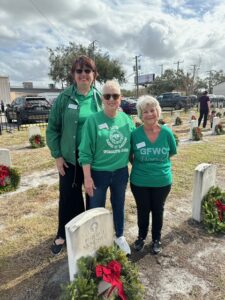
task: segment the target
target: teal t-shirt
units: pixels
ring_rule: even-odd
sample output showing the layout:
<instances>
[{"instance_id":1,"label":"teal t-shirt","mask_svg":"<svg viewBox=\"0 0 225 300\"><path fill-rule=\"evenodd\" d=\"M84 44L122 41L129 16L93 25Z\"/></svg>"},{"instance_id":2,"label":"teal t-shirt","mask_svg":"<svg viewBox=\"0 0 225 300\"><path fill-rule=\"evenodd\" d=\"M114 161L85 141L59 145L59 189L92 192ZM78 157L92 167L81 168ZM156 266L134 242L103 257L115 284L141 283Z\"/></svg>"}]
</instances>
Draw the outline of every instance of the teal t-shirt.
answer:
<instances>
[{"instance_id":1,"label":"teal t-shirt","mask_svg":"<svg viewBox=\"0 0 225 300\"><path fill-rule=\"evenodd\" d=\"M79 149L79 163L82 165L90 164L93 170L102 171L114 171L127 166L130 153L130 146L131 132L136 128L131 118L124 113L118 111L116 117L112 118L105 115L104 110L97 113L90 116L85 123L82 133L82 140Z\"/></svg>"},{"instance_id":2,"label":"teal t-shirt","mask_svg":"<svg viewBox=\"0 0 225 300\"><path fill-rule=\"evenodd\" d=\"M168 185L172 183L172 177L170 156L171 156L177 153L176 148L176 142L172 132L169 128L165 126L161 126L161 129L157 138L153 143L149 140L146 134L145 134L143 126L142 126L133 131L131 140L132 150L134 157L130 179L133 184L138 186L149 187L160 187Z\"/></svg>"},{"instance_id":3,"label":"teal t-shirt","mask_svg":"<svg viewBox=\"0 0 225 300\"><path fill-rule=\"evenodd\" d=\"M93 88L91 88L91 89L88 94L88 95L85 96L80 94L77 91L75 95L75 96L77 100L79 103L79 117L77 130L76 145L78 147L81 141L82 131L83 126L87 118L94 113L98 112L97 111L95 103L93 100Z\"/></svg>"}]
</instances>

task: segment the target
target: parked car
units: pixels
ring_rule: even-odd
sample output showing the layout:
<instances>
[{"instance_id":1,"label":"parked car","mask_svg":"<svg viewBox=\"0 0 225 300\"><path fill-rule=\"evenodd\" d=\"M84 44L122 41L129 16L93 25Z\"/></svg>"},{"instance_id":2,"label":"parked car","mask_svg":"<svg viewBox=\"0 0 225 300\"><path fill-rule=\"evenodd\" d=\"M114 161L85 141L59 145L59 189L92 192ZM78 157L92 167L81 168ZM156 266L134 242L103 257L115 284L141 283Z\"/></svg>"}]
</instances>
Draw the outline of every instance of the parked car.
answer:
<instances>
[{"instance_id":1,"label":"parked car","mask_svg":"<svg viewBox=\"0 0 225 300\"><path fill-rule=\"evenodd\" d=\"M17 123L21 124L34 121L48 121L48 116L50 112L51 106L49 102L44 97L26 96L22 96L17 98L11 103L12 104L7 106L6 113L7 122L12 124L12 120L16 120L18 122Z\"/></svg>"},{"instance_id":2,"label":"parked car","mask_svg":"<svg viewBox=\"0 0 225 300\"><path fill-rule=\"evenodd\" d=\"M122 99L121 104L120 106L125 113L130 115L135 114L137 114L137 111L136 106L137 100L132 99L128 98L124 98L126 99Z\"/></svg>"},{"instance_id":3,"label":"parked car","mask_svg":"<svg viewBox=\"0 0 225 300\"><path fill-rule=\"evenodd\" d=\"M190 108L192 104L191 105L191 100L189 97L185 96L181 96L180 93L174 92L167 92L169 93L164 93L158 96L157 99L159 101L160 105L162 108L166 107L170 107L176 109L176 110L184 108Z\"/></svg>"}]
</instances>

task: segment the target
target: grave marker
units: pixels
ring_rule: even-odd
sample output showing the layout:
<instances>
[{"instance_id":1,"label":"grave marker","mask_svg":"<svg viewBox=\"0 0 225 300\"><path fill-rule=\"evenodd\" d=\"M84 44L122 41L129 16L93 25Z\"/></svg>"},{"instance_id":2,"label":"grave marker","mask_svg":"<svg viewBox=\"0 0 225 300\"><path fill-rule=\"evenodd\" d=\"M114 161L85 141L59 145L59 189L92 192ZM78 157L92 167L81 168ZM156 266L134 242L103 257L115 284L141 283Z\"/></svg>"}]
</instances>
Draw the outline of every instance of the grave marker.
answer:
<instances>
[{"instance_id":1,"label":"grave marker","mask_svg":"<svg viewBox=\"0 0 225 300\"><path fill-rule=\"evenodd\" d=\"M102 246L113 246L114 228L112 215L110 211L104 208L95 208L86 211L76 217L66 224L65 228L66 230L66 236L70 279L72 281L74 280L74 276L77 272L77 265L76 263L79 258L83 256L94 256L97 250Z\"/></svg>"},{"instance_id":2,"label":"grave marker","mask_svg":"<svg viewBox=\"0 0 225 300\"><path fill-rule=\"evenodd\" d=\"M8 166L6 167L11 167L12 164L11 161L10 151L8 149L0 148L0 164L3 165Z\"/></svg>"},{"instance_id":3,"label":"grave marker","mask_svg":"<svg viewBox=\"0 0 225 300\"><path fill-rule=\"evenodd\" d=\"M193 128L198 127L198 121L196 120L191 120L190 123L190 139L193 140Z\"/></svg>"},{"instance_id":4,"label":"grave marker","mask_svg":"<svg viewBox=\"0 0 225 300\"><path fill-rule=\"evenodd\" d=\"M216 135L214 134L216 134L215 130L216 124L217 126L220 122L220 118L218 117L214 117L213 120L212 130L212 134Z\"/></svg>"},{"instance_id":5,"label":"grave marker","mask_svg":"<svg viewBox=\"0 0 225 300\"><path fill-rule=\"evenodd\" d=\"M210 188L211 187L215 185L216 177L216 166L211 164L203 163L198 165L195 169L194 179L194 183L192 201L192 218L197 221L199 222L202 220L201 211L202 201L204 197L207 193Z\"/></svg>"}]
</instances>

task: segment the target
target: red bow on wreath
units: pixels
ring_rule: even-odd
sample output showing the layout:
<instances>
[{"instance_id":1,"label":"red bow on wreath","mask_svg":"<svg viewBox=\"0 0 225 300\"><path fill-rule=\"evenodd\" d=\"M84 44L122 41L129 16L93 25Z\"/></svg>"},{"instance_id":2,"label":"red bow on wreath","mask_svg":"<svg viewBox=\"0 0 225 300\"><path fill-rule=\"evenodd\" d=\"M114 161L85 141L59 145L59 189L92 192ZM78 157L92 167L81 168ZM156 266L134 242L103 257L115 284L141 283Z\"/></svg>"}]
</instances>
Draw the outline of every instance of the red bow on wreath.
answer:
<instances>
[{"instance_id":1,"label":"red bow on wreath","mask_svg":"<svg viewBox=\"0 0 225 300\"><path fill-rule=\"evenodd\" d=\"M9 171L8 167L2 165L1 167L0 165L0 186L5 186L5 178L9 177Z\"/></svg>"},{"instance_id":2,"label":"red bow on wreath","mask_svg":"<svg viewBox=\"0 0 225 300\"><path fill-rule=\"evenodd\" d=\"M217 208L218 210L219 218L222 223L223 220L223 212L225 212L225 206L222 202L221 200L217 200L216 203Z\"/></svg>"},{"instance_id":3,"label":"red bow on wreath","mask_svg":"<svg viewBox=\"0 0 225 300\"><path fill-rule=\"evenodd\" d=\"M40 144L41 140L39 135L36 135L34 140L35 140L36 145L37 144Z\"/></svg>"},{"instance_id":4,"label":"red bow on wreath","mask_svg":"<svg viewBox=\"0 0 225 300\"><path fill-rule=\"evenodd\" d=\"M114 260L109 263L108 264L107 266L99 265L96 266L96 276L98 277L102 277L102 279L106 282L110 283L112 286L109 293L109 296L116 287L118 290L118 297L119 295L122 300L127 300L127 299L124 293L123 286L122 282L120 280L121 264L118 262Z\"/></svg>"}]
</instances>

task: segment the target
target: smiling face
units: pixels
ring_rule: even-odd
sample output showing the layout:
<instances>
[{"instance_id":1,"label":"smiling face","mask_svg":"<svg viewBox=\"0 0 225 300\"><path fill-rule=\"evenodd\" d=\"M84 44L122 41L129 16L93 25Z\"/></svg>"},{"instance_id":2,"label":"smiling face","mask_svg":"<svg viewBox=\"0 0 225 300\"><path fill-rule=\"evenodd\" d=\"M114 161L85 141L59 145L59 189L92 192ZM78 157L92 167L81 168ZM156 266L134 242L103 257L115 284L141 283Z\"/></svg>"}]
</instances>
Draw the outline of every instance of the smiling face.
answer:
<instances>
[{"instance_id":1,"label":"smiling face","mask_svg":"<svg viewBox=\"0 0 225 300\"><path fill-rule=\"evenodd\" d=\"M74 81L75 81L78 88L79 89L90 89L91 86L94 80L94 74L93 70L89 67L87 66L83 66L77 65L74 72Z\"/></svg>"},{"instance_id":2,"label":"smiling face","mask_svg":"<svg viewBox=\"0 0 225 300\"><path fill-rule=\"evenodd\" d=\"M120 105L121 101L121 97L120 90L115 86L105 86L104 90L103 91L103 95L102 99L104 107L104 111L107 113L115 113L118 109Z\"/></svg>"},{"instance_id":3,"label":"smiling face","mask_svg":"<svg viewBox=\"0 0 225 300\"><path fill-rule=\"evenodd\" d=\"M157 124L159 117L158 110L153 106L147 105L142 111L141 120L142 118L143 123L147 124L152 126L153 125Z\"/></svg>"}]
</instances>

